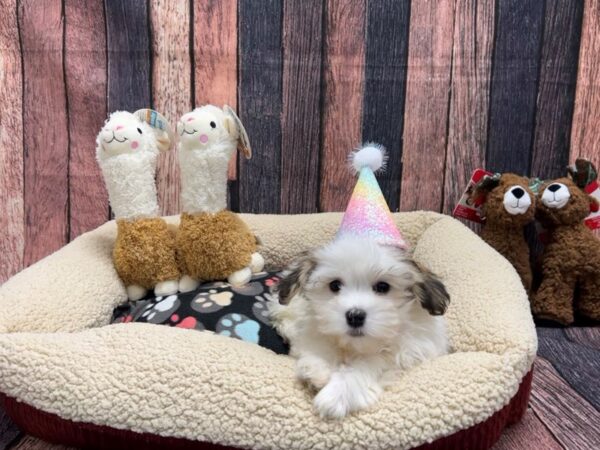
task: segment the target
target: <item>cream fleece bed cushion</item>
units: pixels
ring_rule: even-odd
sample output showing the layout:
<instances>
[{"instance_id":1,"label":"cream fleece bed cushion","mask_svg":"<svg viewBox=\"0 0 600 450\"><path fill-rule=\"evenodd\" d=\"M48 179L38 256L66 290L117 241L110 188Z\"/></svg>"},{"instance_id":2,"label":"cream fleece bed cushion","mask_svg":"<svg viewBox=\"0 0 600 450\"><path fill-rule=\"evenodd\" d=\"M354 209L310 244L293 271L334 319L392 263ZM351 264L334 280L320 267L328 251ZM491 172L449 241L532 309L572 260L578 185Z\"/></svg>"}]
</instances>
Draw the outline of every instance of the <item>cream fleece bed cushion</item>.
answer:
<instances>
[{"instance_id":1,"label":"cream fleece bed cushion","mask_svg":"<svg viewBox=\"0 0 600 450\"><path fill-rule=\"evenodd\" d=\"M113 309L126 300L125 292L111 264L111 251L117 229L112 221L83 236L12 278L0 288L0 392L39 409L70 420L145 433L252 448L303 449L411 448L483 422L509 402L534 360L537 342L526 294L513 267L467 228L450 217L428 212L394 214L396 222L414 249L414 258L442 277L453 300L447 313L453 353L405 372L395 385L387 391L376 408L351 416L343 421L323 421L313 413L310 394L294 379L293 360L252 344L204 332L144 324L108 325ZM242 215L262 241L262 253L271 267L281 267L297 253L331 240L342 217L338 213L292 216Z\"/></svg>"}]
</instances>

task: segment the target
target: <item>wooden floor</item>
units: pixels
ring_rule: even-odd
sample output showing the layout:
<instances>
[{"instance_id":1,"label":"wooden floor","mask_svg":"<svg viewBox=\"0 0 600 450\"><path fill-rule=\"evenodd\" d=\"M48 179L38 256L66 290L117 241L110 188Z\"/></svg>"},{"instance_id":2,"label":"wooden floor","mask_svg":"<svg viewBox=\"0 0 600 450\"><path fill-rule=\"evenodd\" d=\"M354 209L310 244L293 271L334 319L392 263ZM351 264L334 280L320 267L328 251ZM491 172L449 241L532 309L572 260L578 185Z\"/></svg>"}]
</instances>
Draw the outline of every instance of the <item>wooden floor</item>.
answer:
<instances>
[{"instance_id":1,"label":"wooden floor","mask_svg":"<svg viewBox=\"0 0 600 450\"><path fill-rule=\"evenodd\" d=\"M600 449L600 327L575 327L567 329L543 327L538 327L539 348L535 366L532 393L528 410L522 421L505 432L498 443L494 446L494 450L539 449L564 449L593 450ZM22 435L0 411L0 450L10 449L31 450L64 450L68 447L52 445L32 437Z\"/></svg>"}]
</instances>

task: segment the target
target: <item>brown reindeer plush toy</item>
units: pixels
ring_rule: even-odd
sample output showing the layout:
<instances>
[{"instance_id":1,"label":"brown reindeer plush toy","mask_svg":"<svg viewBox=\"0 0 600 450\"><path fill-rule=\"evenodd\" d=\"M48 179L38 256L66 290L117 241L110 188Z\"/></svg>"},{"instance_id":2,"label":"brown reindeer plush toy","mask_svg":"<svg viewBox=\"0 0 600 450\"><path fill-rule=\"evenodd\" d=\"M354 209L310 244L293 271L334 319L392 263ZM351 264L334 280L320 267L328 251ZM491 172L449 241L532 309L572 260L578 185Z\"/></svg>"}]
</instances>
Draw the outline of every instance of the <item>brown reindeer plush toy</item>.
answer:
<instances>
[{"instance_id":1,"label":"brown reindeer plush toy","mask_svg":"<svg viewBox=\"0 0 600 450\"><path fill-rule=\"evenodd\" d=\"M483 202L482 211L484 222L481 234L482 239L497 250L501 254L513 265L520 276L524 286L528 293L531 291L532 275L529 247L525 239L524 227L534 220L536 201L535 195L530 188L528 179L511 173L484 177L475 188L474 196L477 202Z\"/></svg>"},{"instance_id":2,"label":"brown reindeer plush toy","mask_svg":"<svg viewBox=\"0 0 600 450\"><path fill-rule=\"evenodd\" d=\"M585 186L597 177L596 170L590 162L580 158L569 172L571 178L562 178L546 182L540 190L536 216L541 224L549 233L549 241L544 249L542 265L542 282L532 301L532 311L537 317L548 319L567 325L574 321L574 311L578 311L582 316L595 320L600 320L600 242L583 222L591 211L597 211L598 202L584 191ZM574 294L577 287L579 295L574 303Z\"/></svg>"}]
</instances>

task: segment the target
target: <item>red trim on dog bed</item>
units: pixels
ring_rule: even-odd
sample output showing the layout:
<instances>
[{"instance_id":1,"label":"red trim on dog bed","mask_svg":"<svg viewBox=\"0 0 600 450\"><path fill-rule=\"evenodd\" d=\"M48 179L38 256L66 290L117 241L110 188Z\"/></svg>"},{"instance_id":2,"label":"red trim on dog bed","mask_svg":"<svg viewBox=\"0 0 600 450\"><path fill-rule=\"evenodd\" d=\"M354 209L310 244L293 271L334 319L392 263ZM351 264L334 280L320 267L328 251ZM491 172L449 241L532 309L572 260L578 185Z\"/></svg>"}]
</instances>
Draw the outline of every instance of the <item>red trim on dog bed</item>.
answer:
<instances>
[{"instance_id":1,"label":"red trim on dog bed","mask_svg":"<svg viewBox=\"0 0 600 450\"><path fill-rule=\"evenodd\" d=\"M82 448L105 449L129 449L133 448L190 450L209 449L220 450L233 448L209 443L143 433L63 419L57 415L39 410L29 405L0 393L0 399L7 414L24 432L49 442ZM475 450L488 449L496 443L505 428L519 421L525 412L530 395L533 371L531 370L524 377L516 394L509 403L486 420L469 428L420 446L417 450L448 450L452 449Z\"/></svg>"}]
</instances>

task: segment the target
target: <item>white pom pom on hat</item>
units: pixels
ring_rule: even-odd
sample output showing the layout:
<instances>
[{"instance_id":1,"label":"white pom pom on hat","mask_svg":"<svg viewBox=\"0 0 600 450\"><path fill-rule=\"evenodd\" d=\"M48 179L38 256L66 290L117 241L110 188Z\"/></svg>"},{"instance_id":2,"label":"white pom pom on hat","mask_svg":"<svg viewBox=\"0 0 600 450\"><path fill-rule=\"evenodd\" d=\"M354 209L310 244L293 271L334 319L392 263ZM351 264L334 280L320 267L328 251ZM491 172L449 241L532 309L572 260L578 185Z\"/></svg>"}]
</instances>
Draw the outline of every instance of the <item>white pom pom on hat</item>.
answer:
<instances>
[{"instance_id":1,"label":"white pom pom on hat","mask_svg":"<svg viewBox=\"0 0 600 450\"><path fill-rule=\"evenodd\" d=\"M385 170L385 166L387 161L387 156L384 147L375 143L367 143L362 147L351 153L349 158L353 168L357 173L361 171L362 168L368 167L375 173L381 170Z\"/></svg>"}]
</instances>

